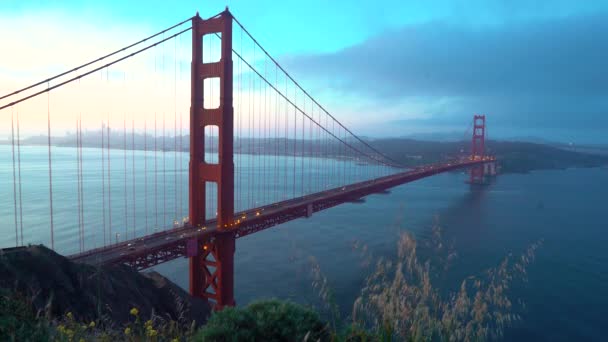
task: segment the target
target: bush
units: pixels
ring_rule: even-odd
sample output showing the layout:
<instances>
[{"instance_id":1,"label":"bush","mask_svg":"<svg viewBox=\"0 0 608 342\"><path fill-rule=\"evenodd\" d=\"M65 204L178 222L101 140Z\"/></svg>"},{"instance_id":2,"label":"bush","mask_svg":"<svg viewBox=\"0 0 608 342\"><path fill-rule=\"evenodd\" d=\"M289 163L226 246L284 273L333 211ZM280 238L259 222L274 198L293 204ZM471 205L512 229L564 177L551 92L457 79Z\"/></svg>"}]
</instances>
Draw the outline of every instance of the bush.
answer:
<instances>
[{"instance_id":1,"label":"bush","mask_svg":"<svg viewBox=\"0 0 608 342\"><path fill-rule=\"evenodd\" d=\"M228 308L213 314L207 323L194 338L195 341L302 341L307 337L308 341L328 340L330 335L326 325L321 320L315 311L293 303L275 300L268 300L253 303L244 308Z\"/></svg>"},{"instance_id":2,"label":"bush","mask_svg":"<svg viewBox=\"0 0 608 342\"><path fill-rule=\"evenodd\" d=\"M11 293L0 288L0 341L44 341L49 339L49 328L45 320L38 319L31 306L24 297L16 293Z\"/></svg>"}]
</instances>

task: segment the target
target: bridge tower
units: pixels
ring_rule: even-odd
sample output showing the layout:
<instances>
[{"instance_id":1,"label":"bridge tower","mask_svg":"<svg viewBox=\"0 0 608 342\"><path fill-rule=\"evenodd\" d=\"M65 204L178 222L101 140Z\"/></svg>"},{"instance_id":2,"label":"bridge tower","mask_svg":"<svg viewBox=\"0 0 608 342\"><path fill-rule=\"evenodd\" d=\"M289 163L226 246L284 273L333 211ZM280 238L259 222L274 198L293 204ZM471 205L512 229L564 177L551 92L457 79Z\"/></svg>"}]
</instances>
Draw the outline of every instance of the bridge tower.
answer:
<instances>
[{"instance_id":1,"label":"bridge tower","mask_svg":"<svg viewBox=\"0 0 608 342\"><path fill-rule=\"evenodd\" d=\"M204 225L206 218L205 212L207 199L206 183L215 183L217 187L217 233L211 241L193 239L187 242L187 255L189 259L189 285L191 295L207 299L217 311L226 306L234 306L234 269L235 235L231 228L234 217L234 174L233 151L233 83L232 40L232 15L227 9L219 15L203 21L198 14L192 20L191 106L190 113L190 153L189 176L189 223L195 227ZM221 56L218 62L203 63L203 35L219 34L221 39ZM218 162L214 163L205 159L205 130L206 126L216 126L219 135ZM210 78L219 78L220 88L220 103L218 108L208 108L204 102L204 80Z\"/></svg>"},{"instance_id":2,"label":"bridge tower","mask_svg":"<svg viewBox=\"0 0 608 342\"><path fill-rule=\"evenodd\" d=\"M472 145L470 158L473 160L479 160L485 158L485 115L474 115L473 130ZM479 165L471 168L470 173L470 184L481 184L484 182L485 170L485 165Z\"/></svg>"}]
</instances>

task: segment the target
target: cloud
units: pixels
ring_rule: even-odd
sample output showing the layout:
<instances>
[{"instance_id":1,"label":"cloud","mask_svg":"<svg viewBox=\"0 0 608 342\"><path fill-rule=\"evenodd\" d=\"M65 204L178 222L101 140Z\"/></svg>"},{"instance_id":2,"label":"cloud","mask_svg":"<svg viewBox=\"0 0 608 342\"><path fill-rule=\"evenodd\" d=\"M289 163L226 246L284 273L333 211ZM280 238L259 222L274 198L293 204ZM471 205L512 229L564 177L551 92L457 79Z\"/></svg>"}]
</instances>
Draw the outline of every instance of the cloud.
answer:
<instances>
[{"instance_id":1,"label":"cloud","mask_svg":"<svg viewBox=\"0 0 608 342\"><path fill-rule=\"evenodd\" d=\"M325 84L335 92L361 97L380 106L406 106L413 101L427 104L416 116L404 110L392 116L391 124L400 122L405 125L424 122L438 126L467 118L475 112L484 112L492 116L492 122L506 130L526 129L541 135L551 135L569 129L587 130L599 134L598 127L608 127L608 39L608 12L591 15L583 15L497 25L493 27L473 28L446 22L430 22L385 32L362 43L330 54L288 56L283 59L288 68L317 86Z\"/></svg>"}]
</instances>

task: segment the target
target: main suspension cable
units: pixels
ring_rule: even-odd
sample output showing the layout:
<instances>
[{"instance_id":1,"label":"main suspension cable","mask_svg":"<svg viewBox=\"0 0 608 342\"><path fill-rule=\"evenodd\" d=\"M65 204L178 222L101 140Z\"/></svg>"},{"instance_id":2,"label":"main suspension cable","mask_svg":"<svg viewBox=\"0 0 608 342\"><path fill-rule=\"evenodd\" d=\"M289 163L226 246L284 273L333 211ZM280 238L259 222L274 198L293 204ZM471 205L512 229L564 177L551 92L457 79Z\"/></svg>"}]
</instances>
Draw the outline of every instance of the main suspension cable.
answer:
<instances>
[{"instance_id":1,"label":"main suspension cable","mask_svg":"<svg viewBox=\"0 0 608 342\"><path fill-rule=\"evenodd\" d=\"M256 74L278 93L281 97L298 111L305 116L312 122L334 138L347 146L354 151L372 160L395 167L403 167L396 162L392 165L377 159L377 158L362 151L356 147L348 143L344 140L337 136L326 128L316 121L293 102L284 94L279 90L272 84L256 69L239 54L233 50L236 56L240 59ZM346 130L354 136L349 130L334 119L337 122ZM330 118L331 116L327 112L326 113ZM382 155L379 151L378 154ZM366 144L363 141L362 144ZM391 158L386 158L389 160ZM323 108L319 106L321 109Z\"/></svg>"},{"instance_id":2,"label":"main suspension cable","mask_svg":"<svg viewBox=\"0 0 608 342\"><path fill-rule=\"evenodd\" d=\"M150 39L154 38L183 24L191 20L194 17L191 17L181 22L143 39L125 47L121 49L115 51L96 59L85 63L74 68L51 77L47 78L47 79L25 87L11 93L1 96L0 100L20 93L24 91L51 81L55 79L66 75L88 66L94 64L119 53L127 50L133 47L145 42Z\"/></svg>"},{"instance_id":3,"label":"main suspension cable","mask_svg":"<svg viewBox=\"0 0 608 342\"><path fill-rule=\"evenodd\" d=\"M351 131L332 115L320 104L287 72L268 52L236 18L231 13L231 16L234 21L260 48L275 64L280 70L284 72L287 77L307 96L329 116L341 126L356 139L369 148L380 155L384 158L394 163L394 165L392 166L403 167L400 163L387 156L373 147L363 140L356 135Z\"/></svg>"},{"instance_id":4,"label":"main suspension cable","mask_svg":"<svg viewBox=\"0 0 608 342\"><path fill-rule=\"evenodd\" d=\"M191 27L183 30L175 34L161 40L151 45L145 47L128 55L108 63L82 74L57 84L53 86L17 100L7 104L0 107L0 110L7 108L37 96L43 94L84 77L122 61L129 58L139 54L149 49L167 41L180 35L192 29Z\"/></svg>"}]
</instances>

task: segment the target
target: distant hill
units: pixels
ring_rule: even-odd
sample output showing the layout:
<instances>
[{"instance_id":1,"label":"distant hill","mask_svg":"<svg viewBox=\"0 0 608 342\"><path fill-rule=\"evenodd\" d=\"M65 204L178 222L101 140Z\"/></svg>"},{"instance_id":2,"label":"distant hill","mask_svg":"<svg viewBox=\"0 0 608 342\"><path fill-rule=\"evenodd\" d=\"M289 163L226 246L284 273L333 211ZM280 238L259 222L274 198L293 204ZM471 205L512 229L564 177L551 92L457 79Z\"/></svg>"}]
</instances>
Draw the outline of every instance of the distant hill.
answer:
<instances>
[{"instance_id":1,"label":"distant hill","mask_svg":"<svg viewBox=\"0 0 608 342\"><path fill-rule=\"evenodd\" d=\"M487 150L499 157L503 172L525 172L542 169L561 169L573 167L595 167L608 165L608 146L573 146L568 144L546 141L546 143L498 140L489 140L486 145ZM455 133L438 136L441 140L426 140L407 138L365 138L369 144L406 166L413 166L457 158L466 155L470 149L470 140L456 139ZM235 137L234 153L257 154L318 156L323 155L330 158L350 158L357 157L354 152L333 140L299 140L295 143L293 139L277 138L257 139ZM176 150L185 152L189 151L189 135L175 137L171 136L145 136L136 133L132 139L127 139L126 149L132 149L131 140L135 143L135 149L143 150L144 146L151 151L155 145L158 150L172 151ZM86 131L83 136L83 147L100 147L101 139L101 131ZM68 135L61 137L52 137L52 143L56 146L72 147L76 145L76 135ZM124 136L119 132L112 132L110 143L111 149L124 149ZM45 136L36 136L22 140L22 145L45 145L49 142ZM218 144L217 137L207 137L205 145L207 151L216 152ZM362 144L351 139L347 139L351 144L366 151Z\"/></svg>"},{"instance_id":2,"label":"distant hill","mask_svg":"<svg viewBox=\"0 0 608 342\"><path fill-rule=\"evenodd\" d=\"M503 172L526 172L543 169L562 169L576 167L596 167L608 165L608 155L590 153L574 151L542 144L527 142L493 141L487 141L486 146L487 150L498 157ZM470 147L470 141L446 142L420 141L400 138L374 140L374 146L400 162L412 166L440 161L452 158L459 155L466 155Z\"/></svg>"}]
</instances>

